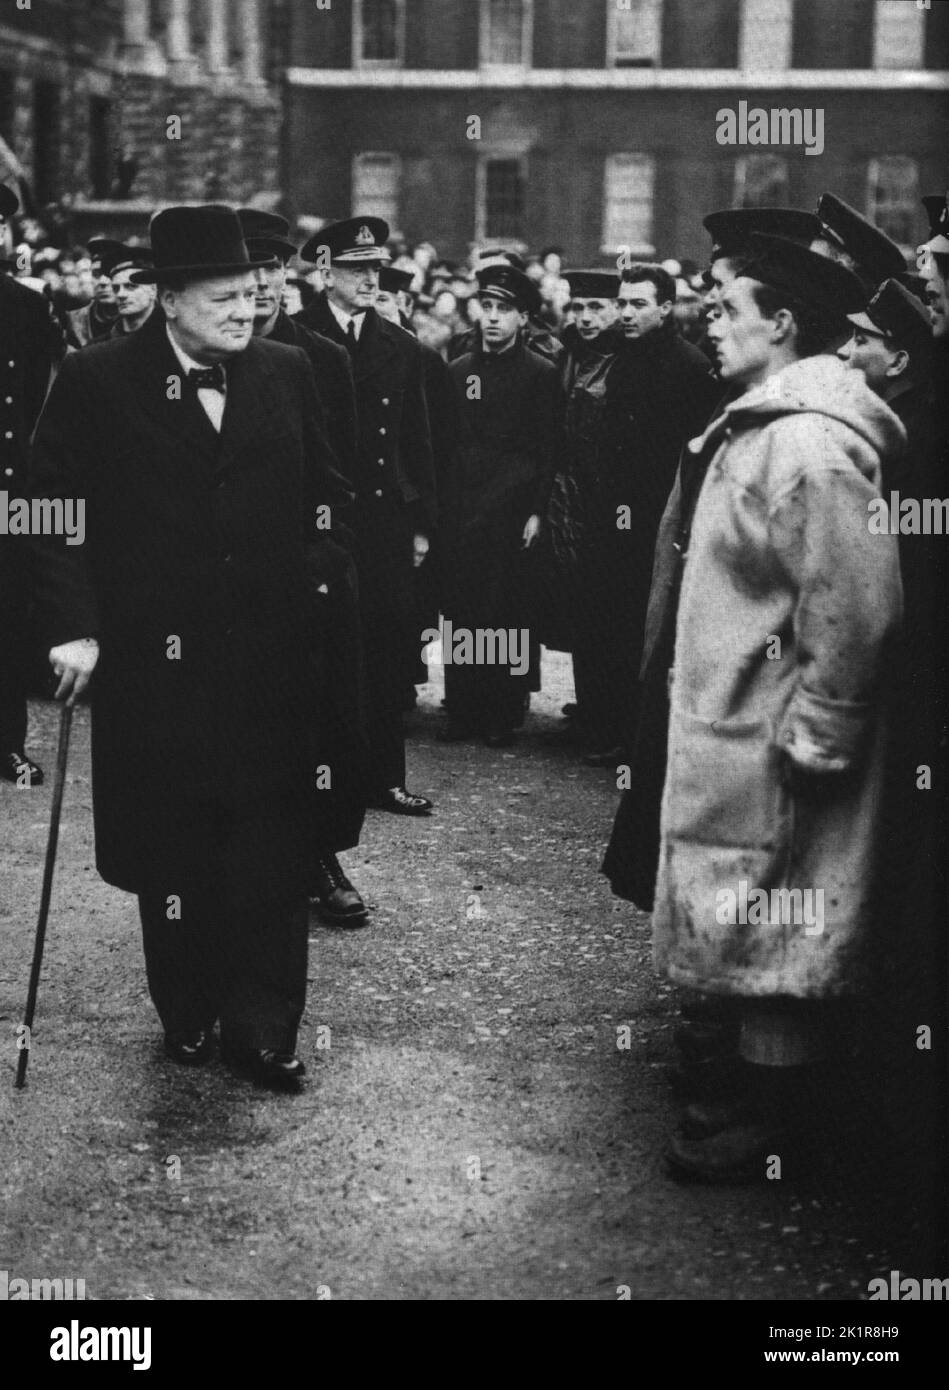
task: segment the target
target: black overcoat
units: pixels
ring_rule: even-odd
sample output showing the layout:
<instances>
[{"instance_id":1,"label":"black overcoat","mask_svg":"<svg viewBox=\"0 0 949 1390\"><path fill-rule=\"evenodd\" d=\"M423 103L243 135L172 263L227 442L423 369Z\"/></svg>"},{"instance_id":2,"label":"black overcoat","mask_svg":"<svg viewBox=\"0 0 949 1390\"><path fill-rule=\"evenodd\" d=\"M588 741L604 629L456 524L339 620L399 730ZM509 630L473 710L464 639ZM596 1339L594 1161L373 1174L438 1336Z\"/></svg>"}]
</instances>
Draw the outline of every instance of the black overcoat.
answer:
<instances>
[{"instance_id":1,"label":"black overcoat","mask_svg":"<svg viewBox=\"0 0 949 1390\"><path fill-rule=\"evenodd\" d=\"M530 603L526 559L520 547L524 525L531 514L545 516L552 480L562 460L562 395L556 366L518 342L500 355L480 350L463 355L448 365L454 386L457 434L444 489L442 610L460 627L508 628L522 626Z\"/></svg>"},{"instance_id":2,"label":"black overcoat","mask_svg":"<svg viewBox=\"0 0 949 1390\"><path fill-rule=\"evenodd\" d=\"M184 383L163 322L150 323L129 338L96 345L65 359L37 426L30 473L32 495L84 499L86 543L71 547L54 537L34 538L36 591L49 645L87 636L98 637L101 655L92 686L92 761L97 863L103 878L119 887L138 892L151 851L156 806L184 808L198 800L239 807L297 790L307 774L307 552L313 537L317 504L343 509L352 495L329 461L332 455L321 426L312 370L303 351L255 339L228 364L226 407L220 436L212 427L195 393Z\"/></svg>"}]
</instances>

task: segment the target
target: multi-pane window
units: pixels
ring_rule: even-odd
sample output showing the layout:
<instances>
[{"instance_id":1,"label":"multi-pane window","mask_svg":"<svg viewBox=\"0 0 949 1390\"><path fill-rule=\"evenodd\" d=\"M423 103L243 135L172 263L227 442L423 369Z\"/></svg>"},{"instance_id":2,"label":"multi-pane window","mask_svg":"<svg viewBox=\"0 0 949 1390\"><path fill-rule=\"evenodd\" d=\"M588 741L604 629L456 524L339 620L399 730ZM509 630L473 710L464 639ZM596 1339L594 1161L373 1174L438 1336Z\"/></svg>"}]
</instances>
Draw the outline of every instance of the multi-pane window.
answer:
<instances>
[{"instance_id":1,"label":"multi-pane window","mask_svg":"<svg viewBox=\"0 0 949 1390\"><path fill-rule=\"evenodd\" d=\"M782 70L789 67L791 59L793 20L793 0L742 0L739 39L739 67L760 70Z\"/></svg>"},{"instance_id":2,"label":"multi-pane window","mask_svg":"<svg viewBox=\"0 0 949 1390\"><path fill-rule=\"evenodd\" d=\"M911 248L915 243L915 232L919 219L919 194L918 167L914 159L904 156L883 156L870 160L868 168L867 214L871 221L901 246Z\"/></svg>"},{"instance_id":3,"label":"multi-pane window","mask_svg":"<svg viewBox=\"0 0 949 1390\"><path fill-rule=\"evenodd\" d=\"M500 241L521 240L525 238L526 180L525 160L519 155L485 156L479 164L476 206L476 241Z\"/></svg>"},{"instance_id":4,"label":"multi-pane window","mask_svg":"<svg viewBox=\"0 0 949 1390\"><path fill-rule=\"evenodd\" d=\"M355 66L400 66L404 57L404 35L405 23L404 0L354 0L353 17L353 54Z\"/></svg>"},{"instance_id":5,"label":"multi-pane window","mask_svg":"<svg viewBox=\"0 0 949 1390\"><path fill-rule=\"evenodd\" d=\"M662 7L661 0L628 0L621 6L618 0L614 0L608 6L608 28L607 39L608 65L615 67L659 66L661 52Z\"/></svg>"},{"instance_id":6,"label":"multi-pane window","mask_svg":"<svg viewBox=\"0 0 949 1390\"><path fill-rule=\"evenodd\" d=\"M613 255L626 247L633 255L653 255L653 218L655 175L655 160L650 154L616 153L607 157L604 172L604 201L602 250Z\"/></svg>"},{"instance_id":7,"label":"multi-pane window","mask_svg":"<svg viewBox=\"0 0 949 1390\"><path fill-rule=\"evenodd\" d=\"M399 188L401 167L399 156L393 153L371 152L356 155L353 162L352 181L352 216L380 216L394 229L398 226L399 208Z\"/></svg>"},{"instance_id":8,"label":"multi-pane window","mask_svg":"<svg viewBox=\"0 0 949 1390\"><path fill-rule=\"evenodd\" d=\"M924 67L925 29L925 10L904 0L876 0L875 9L873 64L876 69L918 69Z\"/></svg>"},{"instance_id":9,"label":"multi-pane window","mask_svg":"<svg viewBox=\"0 0 949 1390\"><path fill-rule=\"evenodd\" d=\"M788 164L786 158L768 154L757 154L742 157L736 161L733 200L734 208L755 207L774 208L788 206Z\"/></svg>"},{"instance_id":10,"label":"multi-pane window","mask_svg":"<svg viewBox=\"0 0 949 1390\"><path fill-rule=\"evenodd\" d=\"M60 90L56 83L44 80L36 80L33 89L33 189L37 202L41 204L54 200L59 194L59 183L61 140L61 113Z\"/></svg>"},{"instance_id":11,"label":"multi-pane window","mask_svg":"<svg viewBox=\"0 0 949 1390\"><path fill-rule=\"evenodd\" d=\"M480 61L483 66L527 66L530 61L532 10L532 0L480 0Z\"/></svg>"}]
</instances>

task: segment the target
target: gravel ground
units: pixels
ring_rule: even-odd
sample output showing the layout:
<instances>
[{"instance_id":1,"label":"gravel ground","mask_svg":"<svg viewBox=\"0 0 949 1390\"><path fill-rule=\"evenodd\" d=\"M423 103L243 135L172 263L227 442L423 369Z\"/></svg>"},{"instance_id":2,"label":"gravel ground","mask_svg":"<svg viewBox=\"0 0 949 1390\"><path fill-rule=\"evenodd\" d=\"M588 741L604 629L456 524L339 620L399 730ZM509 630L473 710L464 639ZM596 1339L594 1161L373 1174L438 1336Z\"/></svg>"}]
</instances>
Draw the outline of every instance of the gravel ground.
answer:
<instances>
[{"instance_id":1,"label":"gravel ground","mask_svg":"<svg viewBox=\"0 0 949 1390\"><path fill-rule=\"evenodd\" d=\"M648 918L613 898L598 868L617 798L613 776L539 743L571 693L565 659L547 654L544 681L519 744L508 750L434 743L441 685L424 686L411 726L409 786L436 798L437 814L419 822L370 811L361 846L344 860L374 911L369 930L343 933L312 924L309 1003L299 1049L310 1064L311 1085L297 1098L260 1092L219 1065L191 1072L165 1061L146 987L134 899L101 883L93 866L88 710L76 712L48 942L27 1089L14 1092L14 1029L22 1015L48 822L58 710L40 702L33 707L30 750L49 773L44 788L25 792L0 783L4 873L0 885L0 1036L7 1035L1 1074L0 1267L25 1277L83 1277L92 1299L602 1299L761 1300L862 1298L869 1279L896 1266L883 1231L885 1201L869 1181L835 1178L833 1169L745 1189L682 1188L666 1176L661 1147L676 1114L669 1088L675 997L651 969ZM618 1050L616 1030L626 1024L632 1045Z\"/></svg>"}]
</instances>

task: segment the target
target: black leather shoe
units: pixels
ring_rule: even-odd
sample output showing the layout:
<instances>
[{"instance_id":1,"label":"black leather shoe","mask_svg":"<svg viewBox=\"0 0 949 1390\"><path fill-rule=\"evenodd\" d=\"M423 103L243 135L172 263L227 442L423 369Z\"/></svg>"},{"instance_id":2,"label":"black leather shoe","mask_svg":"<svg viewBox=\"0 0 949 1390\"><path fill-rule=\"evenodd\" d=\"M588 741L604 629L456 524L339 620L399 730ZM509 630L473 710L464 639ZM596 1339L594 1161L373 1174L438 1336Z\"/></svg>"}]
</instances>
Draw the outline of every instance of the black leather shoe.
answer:
<instances>
[{"instance_id":1,"label":"black leather shoe","mask_svg":"<svg viewBox=\"0 0 949 1390\"><path fill-rule=\"evenodd\" d=\"M306 1071L304 1063L295 1054L274 1049L253 1049L248 1051L234 1052L229 1050L225 1052L225 1060L236 1070L250 1076L257 1084L276 1090L295 1092L299 1090Z\"/></svg>"},{"instance_id":2,"label":"black leather shoe","mask_svg":"<svg viewBox=\"0 0 949 1390\"><path fill-rule=\"evenodd\" d=\"M422 796L408 793L404 787L395 787L383 790L369 801L369 806L397 814L415 816L427 815L433 808L432 801Z\"/></svg>"},{"instance_id":3,"label":"black leather shoe","mask_svg":"<svg viewBox=\"0 0 949 1390\"><path fill-rule=\"evenodd\" d=\"M199 1066L204 1064L210 1059L213 1048L213 1033L209 1030L200 1030L190 1034L165 1033L164 1046L166 1055L178 1064L188 1066Z\"/></svg>"},{"instance_id":4,"label":"black leather shoe","mask_svg":"<svg viewBox=\"0 0 949 1390\"><path fill-rule=\"evenodd\" d=\"M315 871L310 897L310 905L322 920L332 925L358 927L365 925L368 917L368 910L360 895L343 871L336 856L329 852L320 857Z\"/></svg>"},{"instance_id":5,"label":"black leather shoe","mask_svg":"<svg viewBox=\"0 0 949 1390\"><path fill-rule=\"evenodd\" d=\"M44 781L44 775L41 768L21 752L11 751L0 756L0 777L21 787L30 787L42 785Z\"/></svg>"}]
</instances>

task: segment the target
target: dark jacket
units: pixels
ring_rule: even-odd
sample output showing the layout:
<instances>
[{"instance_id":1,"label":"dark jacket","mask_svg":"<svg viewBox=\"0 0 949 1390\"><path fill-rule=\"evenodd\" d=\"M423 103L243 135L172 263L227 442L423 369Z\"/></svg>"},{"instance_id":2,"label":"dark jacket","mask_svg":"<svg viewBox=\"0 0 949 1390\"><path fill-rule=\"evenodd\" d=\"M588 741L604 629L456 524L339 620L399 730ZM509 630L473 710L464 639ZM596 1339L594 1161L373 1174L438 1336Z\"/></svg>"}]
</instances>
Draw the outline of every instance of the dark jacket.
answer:
<instances>
[{"instance_id":1,"label":"dark jacket","mask_svg":"<svg viewBox=\"0 0 949 1390\"><path fill-rule=\"evenodd\" d=\"M469 626L517 626L516 616L505 612L514 574L521 566L520 537L529 515L545 515L553 476L562 461L562 400L557 369L519 342L503 354L476 352L459 357L449 368L454 386L457 432L444 494L444 612Z\"/></svg>"},{"instance_id":2,"label":"dark jacket","mask_svg":"<svg viewBox=\"0 0 949 1390\"><path fill-rule=\"evenodd\" d=\"M524 344L527 348L549 361L560 364L564 351L563 344L544 322L536 318L529 318L521 336ZM449 363L465 354L479 350L481 342L481 334L478 324L454 334L449 343L447 352Z\"/></svg>"},{"instance_id":3,"label":"dark jacket","mask_svg":"<svg viewBox=\"0 0 949 1390\"><path fill-rule=\"evenodd\" d=\"M29 441L49 385L51 366L50 306L41 294L16 282L4 274L0 274L0 475L0 487L12 494L25 480Z\"/></svg>"},{"instance_id":4,"label":"dark jacket","mask_svg":"<svg viewBox=\"0 0 949 1390\"><path fill-rule=\"evenodd\" d=\"M68 345L75 348L80 348L108 338L116 324L117 314L106 315L99 309L96 300L92 301L78 309L68 311L65 316L65 332Z\"/></svg>"},{"instance_id":5,"label":"dark jacket","mask_svg":"<svg viewBox=\"0 0 949 1390\"><path fill-rule=\"evenodd\" d=\"M254 339L230 364L222 433L216 434L193 391L181 380L181 369L160 321L125 339L96 345L66 358L38 424L29 476L32 496L85 499L86 543L70 547L55 537L34 538L37 597L49 645L89 635L99 637L101 652L93 683L93 784L98 868L108 882L136 892L149 854L154 807L205 799L237 807L296 789L306 771L306 561L318 505L344 508L352 494L327 462L331 455L320 421L312 370L303 351Z\"/></svg>"},{"instance_id":6,"label":"dark jacket","mask_svg":"<svg viewBox=\"0 0 949 1390\"><path fill-rule=\"evenodd\" d=\"M345 347L303 324L300 318L292 318L281 309L267 340L301 348L306 352L314 369L319 397L323 408L327 433L342 472L352 483L356 474L357 438L356 400L353 373L349 354Z\"/></svg>"},{"instance_id":7,"label":"dark jacket","mask_svg":"<svg viewBox=\"0 0 949 1390\"><path fill-rule=\"evenodd\" d=\"M367 311L353 359L358 421L358 444L354 481L357 498L357 527L359 504L378 495L397 497L412 508L414 524L427 535L435 529L437 511L431 443L424 392L421 354L418 342L401 328L383 320L371 309ZM324 296L318 296L296 319L305 326L346 347L346 339Z\"/></svg>"}]
</instances>

